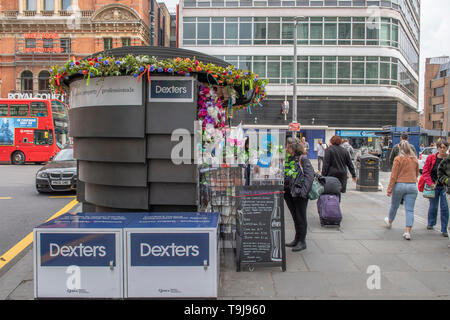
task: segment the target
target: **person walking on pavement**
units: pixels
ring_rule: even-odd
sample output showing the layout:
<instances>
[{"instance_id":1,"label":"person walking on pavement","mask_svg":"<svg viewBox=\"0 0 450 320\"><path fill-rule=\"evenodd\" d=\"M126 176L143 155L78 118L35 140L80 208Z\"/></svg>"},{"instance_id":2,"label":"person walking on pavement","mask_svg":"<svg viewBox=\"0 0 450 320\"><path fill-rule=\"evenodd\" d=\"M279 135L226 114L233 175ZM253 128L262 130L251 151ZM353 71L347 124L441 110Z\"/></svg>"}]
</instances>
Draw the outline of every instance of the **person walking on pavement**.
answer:
<instances>
[{"instance_id":1,"label":"person walking on pavement","mask_svg":"<svg viewBox=\"0 0 450 320\"><path fill-rule=\"evenodd\" d=\"M399 155L399 146L402 141L407 141L410 146L413 152L416 156L417 158L417 154L414 146L410 144L409 143L408 139L409 139L408 133L404 132L401 135L400 139L400 143L395 145L392 150L390 157L390 165L393 166L395 158L396 157Z\"/></svg>"},{"instance_id":2,"label":"person walking on pavement","mask_svg":"<svg viewBox=\"0 0 450 320\"><path fill-rule=\"evenodd\" d=\"M428 222L427 229L432 231L436 224L439 204L440 201L441 225L441 231L443 236L448 237L447 229L449 217L449 210L446 195L446 190L445 185L438 180L438 169L441 162L446 158L449 145L447 141L442 140L437 143L438 153L428 156L424 165L422 175L427 185L433 187L435 190L435 197L429 199L430 205L428 212Z\"/></svg>"},{"instance_id":3,"label":"person walking on pavement","mask_svg":"<svg viewBox=\"0 0 450 320\"><path fill-rule=\"evenodd\" d=\"M340 145L349 152L351 160L355 159L354 158L354 150L352 146L350 144L348 140L349 139L345 139L342 145Z\"/></svg>"},{"instance_id":4,"label":"person walking on pavement","mask_svg":"<svg viewBox=\"0 0 450 320\"><path fill-rule=\"evenodd\" d=\"M302 138L301 142L306 151L306 155L308 154L309 150L310 147L308 142L307 142L305 137L302 137Z\"/></svg>"},{"instance_id":5,"label":"person walking on pavement","mask_svg":"<svg viewBox=\"0 0 450 320\"><path fill-rule=\"evenodd\" d=\"M327 146L325 143L324 144L320 138L318 141L317 147L318 153L318 172L321 173L321 169L323 165L325 151L327 147Z\"/></svg>"},{"instance_id":6,"label":"person walking on pavement","mask_svg":"<svg viewBox=\"0 0 450 320\"><path fill-rule=\"evenodd\" d=\"M416 199L418 194L417 183L417 178L419 174L419 167L417 158L410 145L406 140L400 142L399 147L399 156L395 157L393 168L391 173L390 180L387 190L387 196L392 197L391 201L391 205L389 213L389 217L384 218L388 229L390 229L395 218L402 199L405 199L406 229L403 238L407 240L411 240L411 232L414 221L414 208Z\"/></svg>"},{"instance_id":7,"label":"person walking on pavement","mask_svg":"<svg viewBox=\"0 0 450 320\"><path fill-rule=\"evenodd\" d=\"M341 146L342 142L342 138L337 135L331 138L330 141L331 146L326 149L324 158L324 162L322 172L322 176L329 176L336 177L341 183L342 188L340 193L345 193L347 185L347 167L350 172L353 180L356 184L356 174L354 166L352 161L351 161L349 152Z\"/></svg>"},{"instance_id":8,"label":"person walking on pavement","mask_svg":"<svg viewBox=\"0 0 450 320\"><path fill-rule=\"evenodd\" d=\"M294 240L285 246L292 247L292 251L297 252L306 249L307 219L308 194L312 186L315 173L310 161L306 155L306 151L301 142L296 138L288 138L286 148L288 155L285 172L284 191L284 198L294 221L295 231L295 236Z\"/></svg>"}]
</instances>

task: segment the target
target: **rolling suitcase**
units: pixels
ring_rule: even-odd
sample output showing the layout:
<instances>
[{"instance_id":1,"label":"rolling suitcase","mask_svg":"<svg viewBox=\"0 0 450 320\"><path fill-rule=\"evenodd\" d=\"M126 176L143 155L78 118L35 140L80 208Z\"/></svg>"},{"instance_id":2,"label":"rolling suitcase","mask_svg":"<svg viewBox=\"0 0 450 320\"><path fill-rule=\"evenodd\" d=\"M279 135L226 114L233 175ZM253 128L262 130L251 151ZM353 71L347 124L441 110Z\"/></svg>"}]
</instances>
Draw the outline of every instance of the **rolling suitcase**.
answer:
<instances>
[{"instance_id":1,"label":"rolling suitcase","mask_svg":"<svg viewBox=\"0 0 450 320\"><path fill-rule=\"evenodd\" d=\"M322 194L317 202L318 211L320 220L322 226L340 226L342 218L342 214L340 208L339 197L336 195L326 194Z\"/></svg>"}]
</instances>

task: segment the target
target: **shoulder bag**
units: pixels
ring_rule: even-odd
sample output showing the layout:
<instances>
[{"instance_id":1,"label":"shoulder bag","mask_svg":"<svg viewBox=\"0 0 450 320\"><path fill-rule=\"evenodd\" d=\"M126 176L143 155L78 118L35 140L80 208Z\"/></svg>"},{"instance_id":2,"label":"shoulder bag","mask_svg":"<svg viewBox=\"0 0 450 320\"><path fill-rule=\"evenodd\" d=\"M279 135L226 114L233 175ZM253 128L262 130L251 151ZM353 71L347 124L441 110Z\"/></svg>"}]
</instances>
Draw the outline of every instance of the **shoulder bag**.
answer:
<instances>
[{"instance_id":1,"label":"shoulder bag","mask_svg":"<svg viewBox=\"0 0 450 320\"><path fill-rule=\"evenodd\" d=\"M308 193L308 199L311 200L315 200L319 199L320 195L323 194L324 190L324 186L320 183L317 177L318 176L315 176L310 190ZM299 160L300 167L303 173L302 165L301 160L301 156Z\"/></svg>"}]
</instances>

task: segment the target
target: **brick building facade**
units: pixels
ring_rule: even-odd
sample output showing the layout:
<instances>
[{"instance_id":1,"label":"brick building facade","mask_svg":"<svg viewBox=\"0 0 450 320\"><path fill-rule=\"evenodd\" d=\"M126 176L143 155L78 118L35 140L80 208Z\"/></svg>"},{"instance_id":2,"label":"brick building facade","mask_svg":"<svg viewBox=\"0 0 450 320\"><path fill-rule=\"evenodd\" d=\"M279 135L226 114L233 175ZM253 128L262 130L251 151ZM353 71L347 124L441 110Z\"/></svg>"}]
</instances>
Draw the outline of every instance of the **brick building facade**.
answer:
<instances>
[{"instance_id":1,"label":"brick building facade","mask_svg":"<svg viewBox=\"0 0 450 320\"><path fill-rule=\"evenodd\" d=\"M424 93L424 128L431 130L440 130L449 131L450 127L449 101L449 84L450 62L450 57L438 57L436 58L427 58L426 61Z\"/></svg>"},{"instance_id":2,"label":"brick building facade","mask_svg":"<svg viewBox=\"0 0 450 320\"><path fill-rule=\"evenodd\" d=\"M140 0L123 0L113 3L106 0L0 0L0 96L4 98L10 93L31 93L35 96L40 93L48 93L49 66L62 63L73 57L80 59L93 53L107 49L125 46L158 45L159 41L159 6L156 1ZM154 11L152 15L151 7Z\"/></svg>"}]
</instances>

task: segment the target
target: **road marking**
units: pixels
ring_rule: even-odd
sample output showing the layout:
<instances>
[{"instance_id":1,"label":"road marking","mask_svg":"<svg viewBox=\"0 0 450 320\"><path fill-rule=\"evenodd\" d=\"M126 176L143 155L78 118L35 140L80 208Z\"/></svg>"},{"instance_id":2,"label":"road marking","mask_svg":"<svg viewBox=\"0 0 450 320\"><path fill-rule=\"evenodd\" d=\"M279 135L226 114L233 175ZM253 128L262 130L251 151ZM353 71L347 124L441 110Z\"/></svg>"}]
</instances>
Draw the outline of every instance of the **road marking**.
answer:
<instances>
[{"instance_id":1,"label":"road marking","mask_svg":"<svg viewBox=\"0 0 450 320\"><path fill-rule=\"evenodd\" d=\"M0 200L10 200L13 198L11 197L0 197Z\"/></svg>"},{"instance_id":2,"label":"road marking","mask_svg":"<svg viewBox=\"0 0 450 320\"><path fill-rule=\"evenodd\" d=\"M66 198L76 198L76 196L50 196L49 198L53 199Z\"/></svg>"},{"instance_id":3,"label":"road marking","mask_svg":"<svg viewBox=\"0 0 450 320\"><path fill-rule=\"evenodd\" d=\"M33 242L33 232L31 232L21 240L4 254L0 258L0 270L9 262ZM51 217L44 222L47 222L56 218L67 212L75 206L78 202L75 198Z\"/></svg>"}]
</instances>

